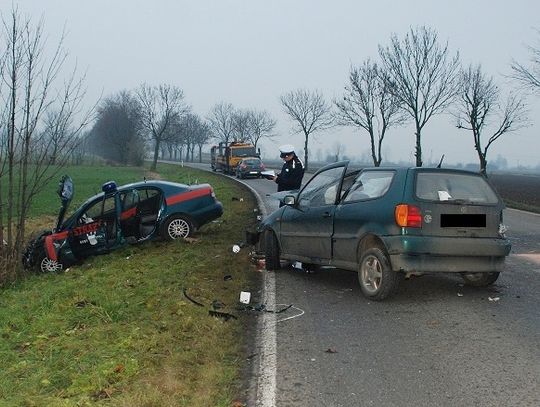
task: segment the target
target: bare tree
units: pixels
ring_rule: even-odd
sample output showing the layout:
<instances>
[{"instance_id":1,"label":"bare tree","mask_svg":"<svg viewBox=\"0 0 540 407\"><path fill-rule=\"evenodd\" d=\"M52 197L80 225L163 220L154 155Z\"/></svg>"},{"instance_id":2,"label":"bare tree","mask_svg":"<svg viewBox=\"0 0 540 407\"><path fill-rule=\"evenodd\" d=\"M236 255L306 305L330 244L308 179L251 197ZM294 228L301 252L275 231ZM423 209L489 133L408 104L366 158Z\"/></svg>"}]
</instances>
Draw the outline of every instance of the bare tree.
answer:
<instances>
[{"instance_id":1,"label":"bare tree","mask_svg":"<svg viewBox=\"0 0 540 407\"><path fill-rule=\"evenodd\" d=\"M184 96L183 91L178 87L167 84L163 84L156 86L151 86L144 83L136 92L138 98L141 105L141 122L143 127L154 142L154 154L151 166L151 170L155 170L157 165L161 143L168 140L174 135L170 130L174 119L183 115L190 110L183 102Z\"/></svg>"},{"instance_id":2,"label":"bare tree","mask_svg":"<svg viewBox=\"0 0 540 407\"><path fill-rule=\"evenodd\" d=\"M519 81L523 86L540 94L540 41L538 46L527 46L529 53L530 53L529 66L525 65L513 60L511 64L512 73L511 77ZM536 31L540 37L540 31L538 28Z\"/></svg>"},{"instance_id":3,"label":"bare tree","mask_svg":"<svg viewBox=\"0 0 540 407\"><path fill-rule=\"evenodd\" d=\"M423 128L433 116L444 112L457 95L457 81L460 66L458 53L450 57L447 43L441 46L438 42L438 37L435 30L423 26L416 29L411 29L401 41L395 34L391 38L391 45L386 47L379 46L379 52L385 72L385 78L388 88L396 98L404 111L414 119L416 144L415 148L416 166L422 166L422 153L421 140Z\"/></svg>"},{"instance_id":4,"label":"bare tree","mask_svg":"<svg viewBox=\"0 0 540 407\"><path fill-rule=\"evenodd\" d=\"M233 117L235 110L232 104L223 102L220 102L213 107L208 118L209 123L215 137L221 142L228 144L234 136L234 124Z\"/></svg>"},{"instance_id":5,"label":"bare tree","mask_svg":"<svg viewBox=\"0 0 540 407\"><path fill-rule=\"evenodd\" d=\"M499 102L501 98L500 92L492 77L488 77L483 73L480 65L474 67L470 66L461 73L457 118L458 122L458 128L472 131L475 149L478 155L480 164L480 172L486 176L488 148L503 135L521 128L526 124L525 106L522 97L515 95L510 95L502 107ZM486 129L493 121L487 140L483 137Z\"/></svg>"},{"instance_id":6,"label":"bare tree","mask_svg":"<svg viewBox=\"0 0 540 407\"><path fill-rule=\"evenodd\" d=\"M233 128L234 140L244 142L249 138L250 130L251 118L251 114L249 110L238 109L233 112L232 116Z\"/></svg>"},{"instance_id":7,"label":"bare tree","mask_svg":"<svg viewBox=\"0 0 540 407\"><path fill-rule=\"evenodd\" d=\"M129 91L122 91L108 98L103 101L98 109L96 121L92 129L92 138L90 139L92 150L103 158L124 164L138 165L142 165L144 158L144 140L142 136L141 111L141 107L137 99Z\"/></svg>"},{"instance_id":8,"label":"bare tree","mask_svg":"<svg viewBox=\"0 0 540 407\"><path fill-rule=\"evenodd\" d=\"M382 144L387 130L394 125L402 124L405 119L399 104L399 100L389 91L387 81L385 81L377 65L368 60L359 68L352 67L349 76L349 83L345 88L345 93L342 99L334 102L337 108L336 119L338 123L342 125L355 126L366 131L370 138L371 154L374 166L379 167L382 161Z\"/></svg>"},{"instance_id":9,"label":"bare tree","mask_svg":"<svg viewBox=\"0 0 540 407\"><path fill-rule=\"evenodd\" d=\"M319 91L310 91L303 89L297 89L281 96L280 100L285 113L289 115L293 121L295 131L303 133L305 138L304 147L304 164L306 171L308 168L308 148L309 136L314 133L328 128L333 125L333 119L330 106Z\"/></svg>"},{"instance_id":10,"label":"bare tree","mask_svg":"<svg viewBox=\"0 0 540 407\"><path fill-rule=\"evenodd\" d=\"M63 70L68 54L63 48L64 34L51 52L45 52L46 44L43 31L43 22L33 25L31 19L22 17L15 7L8 18L1 18L0 49L5 51L0 55L0 118L2 141L0 155L0 191L4 185L8 196L0 195L0 242L6 240L6 245L0 245L1 258L6 263L1 268L6 274L0 276L3 280L14 276L25 239L26 218L34 197L67 163L81 139L80 132L90 119L91 111L83 112L81 108L85 91L83 87L84 76L78 77L75 69L64 79L60 80L59 75Z\"/></svg>"},{"instance_id":11,"label":"bare tree","mask_svg":"<svg viewBox=\"0 0 540 407\"><path fill-rule=\"evenodd\" d=\"M272 132L276 124L276 121L270 115L267 111L263 111L251 110L249 114L249 127L250 131L248 136L248 140L255 146L255 149L257 149L257 145L262 138L272 138Z\"/></svg>"}]
</instances>

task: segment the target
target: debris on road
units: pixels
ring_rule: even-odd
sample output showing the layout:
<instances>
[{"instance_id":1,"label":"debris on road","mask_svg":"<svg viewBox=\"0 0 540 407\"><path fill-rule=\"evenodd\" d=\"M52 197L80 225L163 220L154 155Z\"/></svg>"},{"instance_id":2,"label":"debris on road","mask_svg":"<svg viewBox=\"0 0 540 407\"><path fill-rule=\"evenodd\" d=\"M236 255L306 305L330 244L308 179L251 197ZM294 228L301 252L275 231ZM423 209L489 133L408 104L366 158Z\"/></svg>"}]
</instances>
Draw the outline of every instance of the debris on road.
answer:
<instances>
[{"instance_id":1,"label":"debris on road","mask_svg":"<svg viewBox=\"0 0 540 407\"><path fill-rule=\"evenodd\" d=\"M500 297L488 297L488 300L491 302L496 302L500 300Z\"/></svg>"}]
</instances>

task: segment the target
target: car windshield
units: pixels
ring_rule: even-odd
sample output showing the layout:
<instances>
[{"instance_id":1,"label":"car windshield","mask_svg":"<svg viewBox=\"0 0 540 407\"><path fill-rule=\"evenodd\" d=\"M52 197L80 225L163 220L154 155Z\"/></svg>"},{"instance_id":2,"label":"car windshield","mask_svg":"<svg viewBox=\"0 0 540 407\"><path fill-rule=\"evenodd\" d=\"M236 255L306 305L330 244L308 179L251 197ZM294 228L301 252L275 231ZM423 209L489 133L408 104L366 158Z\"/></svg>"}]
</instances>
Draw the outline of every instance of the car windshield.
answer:
<instances>
[{"instance_id":1,"label":"car windshield","mask_svg":"<svg viewBox=\"0 0 540 407\"><path fill-rule=\"evenodd\" d=\"M418 198L426 200L439 201L463 201L473 203L477 203L494 204L498 203L498 197L486 180L481 175L451 173L433 172L419 172L416 178L416 194Z\"/></svg>"},{"instance_id":2,"label":"car windshield","mask_svg":"<svg viewBox=\"0 0 540 407\"><path fill-rule=\"evenodd\" d=\"M345 167L335 167L315 175L304 188L300 194L299 199L299 204L302 206L318 206L334 204L336 200L337 188L339 185Z\"/></svg>"}]
</instances>

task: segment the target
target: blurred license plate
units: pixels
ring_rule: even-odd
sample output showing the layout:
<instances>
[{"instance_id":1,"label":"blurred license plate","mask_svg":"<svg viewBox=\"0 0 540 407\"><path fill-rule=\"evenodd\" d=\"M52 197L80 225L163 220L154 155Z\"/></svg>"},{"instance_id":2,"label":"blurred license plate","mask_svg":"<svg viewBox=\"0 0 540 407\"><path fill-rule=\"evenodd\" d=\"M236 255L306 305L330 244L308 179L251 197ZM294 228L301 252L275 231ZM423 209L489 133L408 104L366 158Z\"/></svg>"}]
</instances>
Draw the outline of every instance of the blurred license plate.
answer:
<instances>
[{"instance_id":1,"label":"blurred license plate","mask_svg":"<svg viewBox=\"0 0 540 407\"><path fill-rule=\"evenodd\" d=\"M251 171L248 173L252 174L256 174L259 172L255 171Z\"/></svg>"}]
</instances>

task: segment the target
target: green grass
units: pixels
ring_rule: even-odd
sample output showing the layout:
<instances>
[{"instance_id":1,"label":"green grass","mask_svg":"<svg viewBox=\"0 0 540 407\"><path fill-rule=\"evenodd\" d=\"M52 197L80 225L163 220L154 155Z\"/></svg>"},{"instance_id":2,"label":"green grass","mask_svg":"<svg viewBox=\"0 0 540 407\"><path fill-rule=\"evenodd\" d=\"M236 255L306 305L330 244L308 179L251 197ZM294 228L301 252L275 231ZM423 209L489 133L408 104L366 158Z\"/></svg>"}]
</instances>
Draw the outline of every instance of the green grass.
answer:
<instances>
[{"instance_id":1,"label":"green grass","mask_svg":"<svg viewBox=\"0 0 540 407\"><path fill-rule=\"evenodd\" d=\"M240 291L256 291L259 282L246 249L235 255L230 246L242 240L244 229L255 222L255 201L247 191L231 180L214 174L160 164L157 171L163 179L182 182L209 182L224 205L225 211L219 221L205 226L197 233L195 242L151 242L136 246L129 246L107 255L87 259L81 266L73 267L60 274L33 275L0 292L0 406L229 406L238 394L239 372L243 364L242 350L245 326L253 323L252 316L235 309ZM68 172L74 179L78 196L109 179L115 179L119 184L141 179L142 169L111 168L91 171L74 168ZM226 321L208 316L210 305L216 299L227 305L222 311L234 313L240 319ZM205 306L200 308L185 298L183 289ZM41 204L34 215L55 213ZM232 275L232 280L224 280L224 275ZM241 202L232 197L244 197Z\"/></svg>"}]
</instances>

